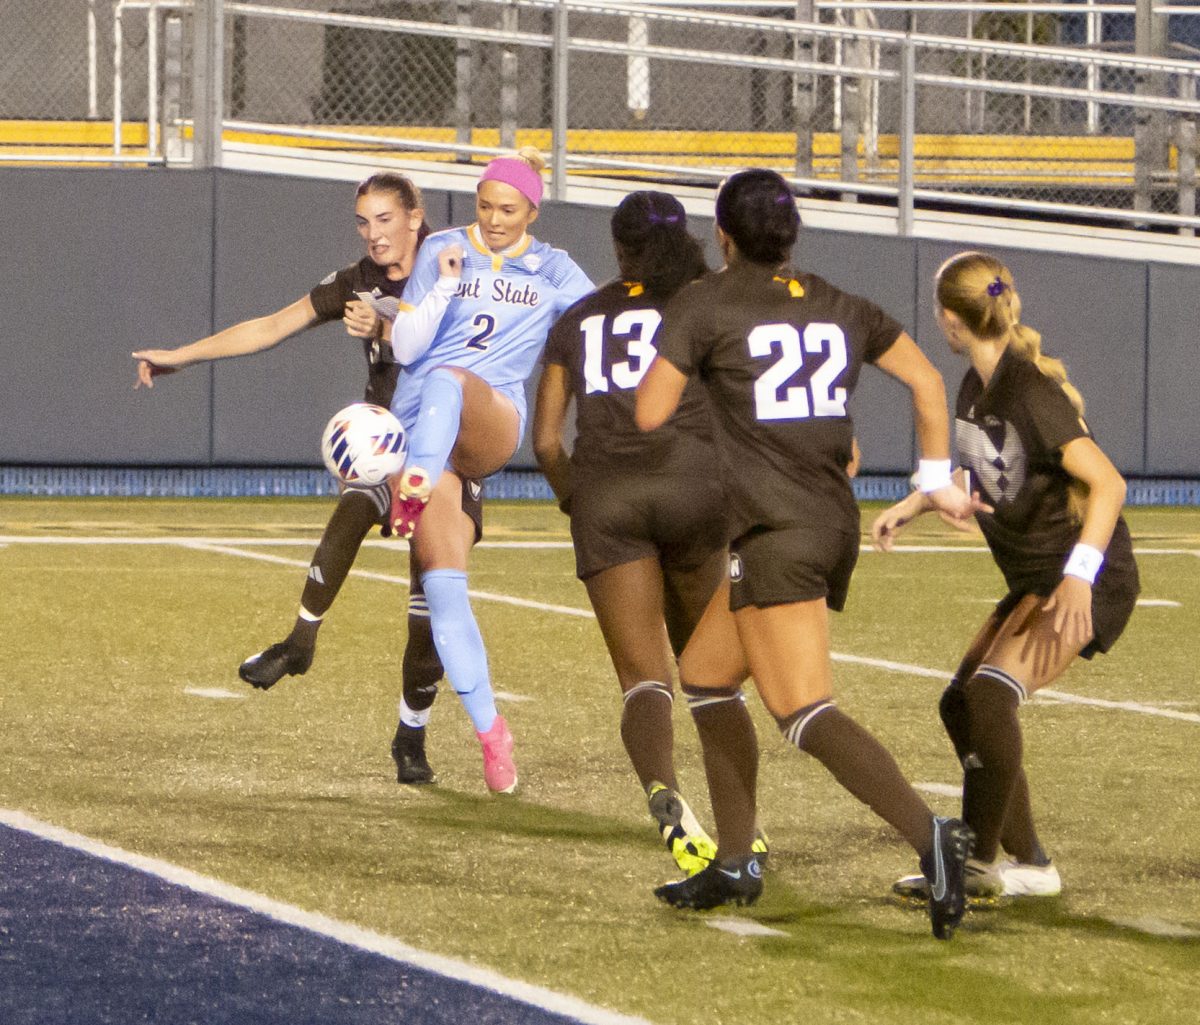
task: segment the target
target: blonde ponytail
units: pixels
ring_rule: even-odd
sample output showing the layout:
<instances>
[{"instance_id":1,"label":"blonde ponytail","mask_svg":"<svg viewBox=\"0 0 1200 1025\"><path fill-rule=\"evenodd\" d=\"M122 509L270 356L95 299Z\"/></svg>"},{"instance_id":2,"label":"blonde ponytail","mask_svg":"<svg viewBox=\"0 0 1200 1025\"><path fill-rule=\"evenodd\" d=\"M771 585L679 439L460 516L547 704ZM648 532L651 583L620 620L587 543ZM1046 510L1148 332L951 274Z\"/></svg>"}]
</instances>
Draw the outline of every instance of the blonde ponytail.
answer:
<instances>
[{"instance_id":1,"label":"blonde ponytail","mask_svg":"<svg viewBox=\"0 0 1200 1025\"><path fill-rule=\"evenodd\" d=\"M547 161L537 147L530 145L522 147L516 151L515 156L528 164L537 173L542 173L547 166Z\"/></svg>"},{"instance_id":2,"label":"blonde ponytail","mask_svg":"<svg viewBox=\"0 0 1200 1025\"><path fill-rule=\"evenodd\" d=\"M1065 365L1061 360L1044 354L1041 350L1041 337L1039 332L1028 326L1015 321L1010 328L1009 345L1018 355L1033 363L1041 373L1055 381L1063 390L1082 419L1085 409L1083 397L1076 387L1069 381Z\"/></svg>"}]
</instances>

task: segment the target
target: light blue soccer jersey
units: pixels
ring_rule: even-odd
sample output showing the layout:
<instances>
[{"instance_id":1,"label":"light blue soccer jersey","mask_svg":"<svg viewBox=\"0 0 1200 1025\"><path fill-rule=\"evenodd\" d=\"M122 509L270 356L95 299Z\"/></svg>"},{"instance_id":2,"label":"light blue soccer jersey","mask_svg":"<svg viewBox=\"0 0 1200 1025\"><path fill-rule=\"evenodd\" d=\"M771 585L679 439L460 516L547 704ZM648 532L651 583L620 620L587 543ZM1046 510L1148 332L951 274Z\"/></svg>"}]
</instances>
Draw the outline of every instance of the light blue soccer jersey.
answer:
<instances>
[{"instance_id":1,"label":"light blue soccer jersey","mask_svg":"<svg viewBox=\"0 0 1200 1025\"><path fill-rule=\"evenodd\" d=\"M449 245L459 244L464 252L462 280L447 307L427 351L403 369L390 408L410 431L419 412L421 387L427 372L438 366L450 365L467 368L515 402L523 433L527 415L524 384L539 359L552 323L573 303L593 290L594 284L566 253L530 236L504 255L490 252L471 228L452 228L430 235L420 248L401 303L401 310L415 308L439 280L438 253Z\"/></svg>"}]
</instances>

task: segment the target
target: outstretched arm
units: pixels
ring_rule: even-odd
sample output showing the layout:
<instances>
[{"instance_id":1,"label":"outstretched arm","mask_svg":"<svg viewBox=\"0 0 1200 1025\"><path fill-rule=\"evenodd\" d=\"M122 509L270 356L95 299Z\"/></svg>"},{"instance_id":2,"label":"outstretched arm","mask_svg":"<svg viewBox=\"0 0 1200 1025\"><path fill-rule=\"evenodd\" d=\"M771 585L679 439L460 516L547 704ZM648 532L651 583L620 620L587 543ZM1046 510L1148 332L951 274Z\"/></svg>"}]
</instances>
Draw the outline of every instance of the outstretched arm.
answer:
<instances>
[{"instance_id":1,"label":"outstretched arm","mask_svg":"<svg viewBox=\"0 0 1200 1025\"><path fill-rule=\"evenodd\" d=\"M145 349L132 352L132 357L138 361L136 387L153 387L153 378L200 362L246 355L270 349L287 338L317 323L318 317L309 297L305 297L270 315L245 321L195 342L172 349Z\"/></svg>"},{"instance_id":2,"label":"outstretched arm","mask_svg":"<svg viewBox=\"0 0 1200 1025\"><path fill-rule=\"evenodd\" d=\"M910 522L933 508L927 495L919 491L914 491L898 502L881 512L873 521L871 533L873 547L882 552L890 551L900 531Z\"/></svg>"},{"instance_id":3,"label":"outstretched arm","mask_svg":"<svg viewBox=\"0 0 1200 1025\"><path fill-rule=\"evenodd\" d=\"M936 508L927 494L917 489L897 503L881 512L873 522L871 530L873 547L882 552L890 551L903 528L914 519ZM973 513L978 512L994 513L993 507L983 502L978 491L972 491L969 472L960 466L954 472L952 478L954 485L969 495L971 504L971 516L960 517L940 509L936 510L944 523L960 531L969 532L974 529Z\"/></svg>"}]
</instances>

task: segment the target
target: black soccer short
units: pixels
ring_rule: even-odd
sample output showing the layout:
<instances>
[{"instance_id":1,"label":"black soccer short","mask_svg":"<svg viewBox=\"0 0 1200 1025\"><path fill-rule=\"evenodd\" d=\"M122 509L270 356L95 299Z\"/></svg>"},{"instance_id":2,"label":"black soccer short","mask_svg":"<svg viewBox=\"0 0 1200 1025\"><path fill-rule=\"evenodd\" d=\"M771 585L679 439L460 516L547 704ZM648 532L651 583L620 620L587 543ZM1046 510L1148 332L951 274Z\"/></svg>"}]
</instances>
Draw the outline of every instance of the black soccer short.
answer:
<instances>
[{"instance_id":1,"label":"black soccer short","mask_svg":"<svg viewBox=\"0 0 1200 1025\"><path fill-rule=\"evenodd\" d=\"M471 520L475 529L474 543L478 543L483 537L483 485L479 481L462 479L461 502L463 511ZM370 497L375 505L377 513L377 524L384 529L385 537L390 534L390 524L389 519L391 495L387 484L381 484L373 487L356 489Z\"/></svg>"},{"instance_id":2,"label":"black soccer short","mask_svg":"<svg viewBox=\"0 0 1200 1025\"><path fill-rule=\"evenodd\" d=\"M1097 653L1107 653L1123 632L1135 608L1140 586L1136 564L1130 562L1128 566L1115 565L1103 567L1092 590L1092 612L1093 638L1080 652L1081 658L1090 659ZM1047 598L1061 582L1061 576L1055 575L1040 582L1038 586L1011 591L996 605L996 614L1003 621L1026 594L1034 593Z\"/></svg>"},{"instance_id":3,"label":"black soccer short","mask_svg":"<svg viewBox=\"0 0 1200 1025\"><path fill-rule=\"evenodd\" d=\"M764 607L824 598L828 607L836 611L844 609L851 577L860 549L860 535L825 527L794 526L785 528L753 530L735 540L730 547L730 607L732 611L751 606Z\"/></svg>"},{"instance_id":4,"label":"black soccer short","mask_svg":"<svg viewBox=\"0 0 1200 1025\"><path fill-rule=\"evenodd\" d=\"M571 499L571 532L576 555L576 576L583 581L608 568L650 557L659 559L666 568L684 571L694 570L727 544L725 501L721 490L695 478L661 474L628 474L617 477L578 477Z\"/></svg>"}]
</instances>

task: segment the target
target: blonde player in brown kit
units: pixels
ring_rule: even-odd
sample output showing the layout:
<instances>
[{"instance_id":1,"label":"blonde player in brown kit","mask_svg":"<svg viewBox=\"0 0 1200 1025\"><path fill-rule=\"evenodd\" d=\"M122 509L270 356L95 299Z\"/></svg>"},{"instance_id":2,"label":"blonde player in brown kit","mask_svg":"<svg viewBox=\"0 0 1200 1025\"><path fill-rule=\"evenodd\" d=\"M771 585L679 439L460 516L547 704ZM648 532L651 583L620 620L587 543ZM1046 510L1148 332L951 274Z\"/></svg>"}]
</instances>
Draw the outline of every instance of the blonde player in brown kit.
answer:
<instances>
[{"instance_id":1,"label":"blonde player in brown kit","mask_svg":"<svg viewBox=\"0 0 1200 1025\"><path fill-rule=\"evenodd\" d=\"M1124 480L1095 442L1083 416L1083 399L1067 379L1064 364L1043 354L1039 332L1020 322L1021 305L1011 272L997 258L966 251L943 263L936 276L937 321L952 351L970 361L956 400L956 436L959 462L986 503L975 515L1009 590L981 627L940 701L940 715L963 767L963 818L978 836L973 858L966 865L966 892L977 897L1055 895L1062 889L1058 872L1042 849L1033 822L1018 711L1027 697L1058 679L1075 660L1107 651L1121 634L1135 606L1139 585L1128 528L1120 514L1126 491ZM889 550L903 525L931 508L925 496L916 493L877 516L872 531L875 545ZM905 897L926 897L929 887L924 873L899 880L893 889Z\"/></svg>"}]
</instances>

